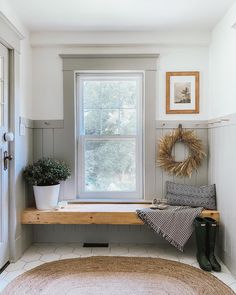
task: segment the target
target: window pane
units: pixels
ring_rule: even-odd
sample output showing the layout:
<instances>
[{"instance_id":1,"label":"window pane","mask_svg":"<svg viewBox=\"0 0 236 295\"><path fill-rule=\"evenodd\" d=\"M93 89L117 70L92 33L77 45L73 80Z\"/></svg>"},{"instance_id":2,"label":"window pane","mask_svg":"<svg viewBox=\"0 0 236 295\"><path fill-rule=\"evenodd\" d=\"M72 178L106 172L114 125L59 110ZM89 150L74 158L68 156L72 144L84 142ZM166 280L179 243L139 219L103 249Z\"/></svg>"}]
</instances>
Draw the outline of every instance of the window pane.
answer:
<instances>
[{"instance_id":1,"label":"window pane","mask_svg":"<svg viewBox=\"0 0 236 295\"><path fill-rule=\"evenodd\" d=\"M99 135L100 133L100 119L101 111L99 110L85 110L84 113L84 125L85 135Z\"/></svg>"},{"instance_id":2,"label":"window pane","mask_svg":"<svg viewBox=\"0 0 236 295\"><path fill-rule=\"evenodd\" d=\"M89 74L79 74L79 91L80 97L79 101L80 111L79 118L81 118L80 125L79 152L79 167L83 168L79 171L79 192L80 196L92 196L94 193L105 197L109 196L113 197L128 196L140 196L141 189L142 151L141 141L142 131L142 117L141 113L142 105L142 80L140 74L132 73L93 73Z\"/></svg>"},{"instance_id":3,"label":"window pane","mask_svg":"<svg viewBox=\"0 0 236 295\"><path fill-rule=\"evenodd\" d=\"M134 109L128 109L124 110L121 110L120 113L120 134L125 135L135 135L136 133L136 114L136 110Z\"/></svg>"},{"instance_id":4,"label":"window pane","mask_svg":"<svg viewBox=\"0 0 236 295\"><path fill-rule=\"evenodd\" d=\"M100 94L101 94L100 98L101 102L101 107L104 108L118 108L120 104L120 85L119 87L120 82L118 81L101 81L101 90Z\"/></svg>"},{"instance_id":5,"label":"window pane","mask_svg":"<svg viewBox=\"0 0 236 295\"><path fill-rule=\"evenodd\" d=\"M119 81L113 80L84 80L83 83L83 105L85 109L104 108L104 109L129 108L136 108L137 92L137 84L136 80L117 80Z\"/></svg>"},{"instance_id":6,"label":"window pane","mask_svg":"<svg viewBox=\"0 0 236 295\"><path fill-rule=\"evenodd\" d=\"M2 56L0 56L0 128L3 124L3 119L4 103L3 105L4 101L4 75L3 70L4 72L4 60Z\"/></svg>"},{"instance_id":7,"label":"window pane","mask_svg":"<svg viewBox=\"0 0 236 295\"><path fill-rule=\"evenodd\" d=\"M3 99L4 91L4 82L0 80L0 128L3 124L3 119L4 103L4 97Z\"/></svg>"},{"instance_id":8,"label":"window pane","mask_svg":"<svg viewBox=\"0 0 236 295\"><path fill-rule=\"evenodd\" d=\"M98 81L84 81L83 84L83 95L82 93L83 99L83 106L85 109L98 108L100 107L100 82Z\"/></svg>"},{"instance_id":9,"label":"window pane","mask_svg":"<svg viewBox=\"0 0 236 295\"><path fill-rule=\"evenodd\" d=\"M85 191L95 192L110 191L136 191L136 161L135 140L122 140L118 141L106 140L90 140L85 142Z\"/></svg>"},{"instance_id":10,"label":"window pane","mask_svg":"<svg viewBox=\"0 0 236 295\"><path fill-rule=\"evenodd\" d=\"M4 59L1 55L0 58L0 80L4 79L3 78L4 63Z\"/></svg>"},{"instance_id":11,"label":"window pane","mask_svg":"<svg viewBox=\"0 0 236 295\"><path fill-rule=\"evenodd\" d=\"M124 108L134 108L136 107L137 97L137 91L138 91L137 87L137 83L135 80L132 80L128 81L122 81L120 84L120 97L121 107Z\"/></svg>"},{"instance_id":12,"label":"window pane","mask_svg":"<svg viewBox=\"0 0 236 295\"><path fill-rule=\"evenodd\" d=\"M102 135L114 135L119 134L119 111L117 110L103 110L102 113Z\"/></svg>"}]
</instances>

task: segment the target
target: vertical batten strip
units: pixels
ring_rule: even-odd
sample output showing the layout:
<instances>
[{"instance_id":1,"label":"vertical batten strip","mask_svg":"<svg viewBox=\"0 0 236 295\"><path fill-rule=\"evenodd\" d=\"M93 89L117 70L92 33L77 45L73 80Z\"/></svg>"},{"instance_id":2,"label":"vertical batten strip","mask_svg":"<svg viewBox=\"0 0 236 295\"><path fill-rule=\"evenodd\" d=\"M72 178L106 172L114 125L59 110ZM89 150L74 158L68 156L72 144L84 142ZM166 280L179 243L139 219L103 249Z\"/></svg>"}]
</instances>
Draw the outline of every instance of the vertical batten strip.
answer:
<instances>
[{"instance_id":1,"label":"vertical batten strip","mask_svg":"<svg viewBox=\"0 0 236 295\"><path fill-rule=\"evenodd\" d=\"M36 161L41 158L43 157L43 138L42 134L43 130L41 129L34 129L33 134L33 148L34 152L33 153L34 161Z\"/></svg>"},{"instance_id":2,"label":"vertical batten strip","mask_svg":"<svg viewBox=\"0 0 236 295\"><path fill-rule=\"evenodd\" d=\"M43 156L46 157L53 157L53 140L53 129L44 129L42 130L43 132L42 136L43 138Z\"/></svg>"}]
</instances>

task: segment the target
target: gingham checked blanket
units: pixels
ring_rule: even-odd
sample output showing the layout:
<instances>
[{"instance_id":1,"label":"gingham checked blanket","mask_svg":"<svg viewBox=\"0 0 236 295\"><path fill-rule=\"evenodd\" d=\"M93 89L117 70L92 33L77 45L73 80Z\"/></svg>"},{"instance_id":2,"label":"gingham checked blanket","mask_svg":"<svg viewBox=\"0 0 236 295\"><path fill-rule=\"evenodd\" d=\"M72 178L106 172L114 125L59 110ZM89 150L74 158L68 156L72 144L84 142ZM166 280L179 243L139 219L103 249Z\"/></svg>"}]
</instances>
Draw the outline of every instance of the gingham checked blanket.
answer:
<instances>
[{"instance_id":1,"label":"gingham checked blanket","mask_svg":"<svg viewBox=\"0 0 236 295\"><path fill-rule=\"evenodd\" d=\"M168 206L168 208L164 210L152 209L148 208L144 209L138 209L137 212L138 215L144 222L147 225L157 233L159 234L168 241L174 246L180 250L183 251L184 246L190 237L193 231L193 222L195 218L201 214L203 208L197 207L199 208L194 208L186 206Z\"/></svg>"}]
</instances>

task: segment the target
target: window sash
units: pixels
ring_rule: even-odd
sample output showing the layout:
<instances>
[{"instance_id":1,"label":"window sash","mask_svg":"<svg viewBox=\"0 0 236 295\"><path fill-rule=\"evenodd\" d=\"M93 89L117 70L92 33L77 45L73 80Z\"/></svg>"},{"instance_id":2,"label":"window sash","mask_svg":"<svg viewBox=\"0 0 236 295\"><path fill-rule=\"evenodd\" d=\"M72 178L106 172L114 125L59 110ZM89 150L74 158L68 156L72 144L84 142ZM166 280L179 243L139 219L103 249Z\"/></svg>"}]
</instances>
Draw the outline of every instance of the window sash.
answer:
<instances>
[{"instance_id":1,"label":"window sash","mask_svg":"<svg viewBox=\"0 0 236 295\"><path fill-rule=\"evenodd\" d=\"M143 144L142 140L143 136L142 134L143 122L142 112L143 104L143 77L142 73L111 73L103 72L98 74L96 73L77 73L77 113L79 118L77 122L77 139L78 143L77 146L78 164L77 169L78 173L77 186L77 192L80 198L139 198L139 199L143 198L143 176L142 172L143 162ZM96 80L100 80L101 76L105 79L110 81L120 79L125 80L131 77L132 81L135 77L138 81L139 93L136 103L136 120L137 128L136 135L86 135L84 134L83 117L84 112L83 105L82 89L81 84L87 78ZM132 138L135 142L136 148L136 190L131 192L119 191L105 191L103 192L99 191L89 192L85 190L85 147L86 141L116 141L131 140ZM114 79L111 79L113 75Z\"/></svg>"}]
</instances>

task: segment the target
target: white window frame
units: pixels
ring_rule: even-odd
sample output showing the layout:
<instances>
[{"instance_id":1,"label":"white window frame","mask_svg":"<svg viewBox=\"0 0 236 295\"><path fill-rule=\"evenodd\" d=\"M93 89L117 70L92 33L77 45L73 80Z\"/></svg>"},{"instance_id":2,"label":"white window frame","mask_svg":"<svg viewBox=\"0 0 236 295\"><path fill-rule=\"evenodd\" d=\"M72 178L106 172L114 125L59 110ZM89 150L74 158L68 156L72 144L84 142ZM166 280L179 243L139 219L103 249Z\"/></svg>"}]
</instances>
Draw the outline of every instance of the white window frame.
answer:
<instances>
[{"instance_id":1,"label":"white window frame","mask_svg":"<svg viewBox=\"0 0 236 295\"><path fill-rule=\"evenodd\" d=\"M133 198L138 199L143 199L143 146L144 130L143 126L144 118L144 107L145 103L144 90L144 71L78 71L76 73L76 96L77 126L76 130L77 140L77 179L77 194L79 198L106 199L122 198L131 199ZM83 117L80 115L83 113L82 92L82 87L80 87L80 82L87 78L98 78L102 79L109 76L109 80L122 78L126 77L135 78L139 81L140 89L137 104L137 135L128 135L100 136L86 135L82 134L83 126ZM84 177L85 173L84 147L86 141L90 140L128 140L131 139L136 139L136 190L132 192L128 191L94 192L89 192L85 191L85 181Z\"/></svg>"}]
</instances>

